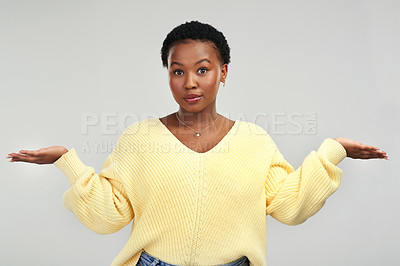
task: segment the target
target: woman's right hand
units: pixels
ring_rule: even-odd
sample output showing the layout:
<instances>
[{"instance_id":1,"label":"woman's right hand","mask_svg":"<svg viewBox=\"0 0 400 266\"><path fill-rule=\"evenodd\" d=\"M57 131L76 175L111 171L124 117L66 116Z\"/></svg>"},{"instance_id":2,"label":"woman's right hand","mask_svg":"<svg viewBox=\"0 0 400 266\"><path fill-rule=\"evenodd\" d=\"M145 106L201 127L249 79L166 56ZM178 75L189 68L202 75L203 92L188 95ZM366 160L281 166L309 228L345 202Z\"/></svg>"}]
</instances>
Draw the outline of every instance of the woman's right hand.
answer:
<instances>
[{"instance_id":1,"label":"woman's right hand","mask_svg":"<svg viewBox=\"0 0 400 266\"><path fill-rule=\"evenodd\" d=\"M42 148L38 150L20 150L19 153L11 153L5 158L11 158L10 162L24 162L40 164L52 164L56 161L64 154L69 151L65 147L59 146L52 146L50 147Z\"/></svg>"}]
</instances>

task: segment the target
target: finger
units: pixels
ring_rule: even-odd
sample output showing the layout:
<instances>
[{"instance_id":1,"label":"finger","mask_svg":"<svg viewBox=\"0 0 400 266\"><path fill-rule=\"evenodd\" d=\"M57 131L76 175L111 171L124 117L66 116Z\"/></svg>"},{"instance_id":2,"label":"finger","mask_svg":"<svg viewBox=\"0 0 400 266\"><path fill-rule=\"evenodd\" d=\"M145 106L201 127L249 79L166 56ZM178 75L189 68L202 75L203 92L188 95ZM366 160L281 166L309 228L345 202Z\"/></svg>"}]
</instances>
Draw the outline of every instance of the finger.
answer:
<instances>
[{"instance_id":1,"label":"finger","mask_svg":"<svg viewBox=\"0 0 400 266\"><path fill-rule=\"evenodd\" d=\"M383 155L381 153L374 151L363 150L362 152L361 150L359 154L361 158L379 158Z\"/></svg>"},{"instance_id":2,"label":"finger","mask_svg":"<svg viewBox=\"0 0 400 266\"><path fill-rule=\"evenodd\" d=\"M373 154L377 155L378 157L376 158L387 159L388 161L388 157L386 152L382 150L381 150L378 148L377 148L373 150Z\"/></svg>"},{"instance_id":3,"label":"finger","mask_svg":"<svg viewBox=\"0 0 400 266\"><path fill-rule=\"evenodd\" d=\"M381 157L379 156L381 156L381 152L379 152L375 150L360 150L359 152L358 150L358 155L362 158Z\"/></svg>"},{"instance_id":4,"label":"finger","mask_svg":"<svg viewBox=\"0 0 400 266\"><path fill-rule=\"evenodd\" d=\"M378 149L380 148L375 148L375 146L373 149L365 150L363 151L366 152L377 153L382 154L386 154L386 152L382 150Z\"/></svg>"},{"instance_id":5,"label":"finger","mask_svg":"<svg viewBox=\"0 0 400 266\"><path fill-rule=\"evenodd\" d=\"M24 154L35 156L37 153L37 151L24 150L20 150L19 153Z\"/></svg>"},{"instance_id":6,"label":"finger","mask_svg":"<svg viewBox=\"0 0 400 266\"><path fill-rule=\"evenodd\" d=\"M363 159L368 159L381 158L381 155L377 154L363 154L359 157Z\"/></svg>"},{"instance_id":7,"label":"finger","mask_svg":"<svg viewBox=\"0 0 400 266\"><path fill-rule=\"evenodd\" d=\"M373 151L381 154L382 154L386 156L387 156L386 152L376 147L377 148Z\"/></svg>"},{"instance_id":8,"label":"finger","mask_svg":"<svg viewBox=\"0 0 400 266\"><path fill-rule=\"evenodd\" d=\"M381 158L384 159L388 160L389 159L387 154L385 153L387 152L383 152L381 155Z\"/></svg>"},{"instance_id":9,"label":"finger","mask_svg":"<svg viewBox=\"0 0 400 266\"><path fill-rule=\"evenodd\" d=\"M17 154L15 153L9 153L8 156L12 158L16 157Z\"/></svg>"},{"instance_id":10,"label":"finger","mask_svg":"<svg viewBox=\"0 0 400 266\"><path fill-rule=\"evenodd\" d=\"M386 157L386 152L380 150L373 153L375 154L379 157L377 158L382 158Z\"/></svg>"},{"instance_id":11,"label":"finger","mask_svg":"<svg viewBox=\"0 0 400 266\"><path fill-rule=\"evenodd\" d=\"M380 150L378 149L380 148L376 147L370 145L366 145L361 148L361 149L365 151L375 151Z\"/></svg>"},{"instance_id":12,"label":"finger","mask_svg":"<svg viewBox=\"0 0 400 266\"><path fill-rule=\"evenodd\" d=\"M13 152L12 160L15 161L30 162L32 162L33 158L29 156L27 156L20 154L14 154Z\"/></svg>"},{"instance_id":13,"label":"finger","mask_svg":"<svg viewBox=\"0 0 400 266\"><path fill-rule=\"evenodd\" d=\"M386 159L387 157L387 155L383 153L379 152L367 153L369 152L362 152L360 156L360 158L365 159L374 159L372 158Z\"/></svg>"},{"instance_id":14,"label":"finger","mask_svg":"<svg viewBox=\"0 0 400 266\"><path fill-rule=\"evenodd\" d=\"M383 157L387 157L387 155L385 151L378 150L380 151L376 152L378 153Z\"/></svg>"}]
</instances>

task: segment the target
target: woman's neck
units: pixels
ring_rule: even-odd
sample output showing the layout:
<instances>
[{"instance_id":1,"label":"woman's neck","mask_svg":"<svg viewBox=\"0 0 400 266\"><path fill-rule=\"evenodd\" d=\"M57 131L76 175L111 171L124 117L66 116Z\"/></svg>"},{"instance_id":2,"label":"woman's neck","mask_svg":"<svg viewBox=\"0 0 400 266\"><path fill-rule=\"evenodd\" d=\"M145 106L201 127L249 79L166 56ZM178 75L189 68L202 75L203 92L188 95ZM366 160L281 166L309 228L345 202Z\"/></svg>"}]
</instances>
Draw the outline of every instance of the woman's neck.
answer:
<instances>
[{"instance_id":1,"label":"woman's neck","mask_svg":"<svg viewBox=\"0 0 400 266\"><path fill-rule=\"evenodd\" d=\"M187 111L180 108L176 113L175 115L177 115L180 121L181 121L187 125L192 126L196 128L202 128L212 123L220 116L216 111L215 109L211 111L204 111L206 110L199 112L187 112Z\"/></svg>"}]
</instances>

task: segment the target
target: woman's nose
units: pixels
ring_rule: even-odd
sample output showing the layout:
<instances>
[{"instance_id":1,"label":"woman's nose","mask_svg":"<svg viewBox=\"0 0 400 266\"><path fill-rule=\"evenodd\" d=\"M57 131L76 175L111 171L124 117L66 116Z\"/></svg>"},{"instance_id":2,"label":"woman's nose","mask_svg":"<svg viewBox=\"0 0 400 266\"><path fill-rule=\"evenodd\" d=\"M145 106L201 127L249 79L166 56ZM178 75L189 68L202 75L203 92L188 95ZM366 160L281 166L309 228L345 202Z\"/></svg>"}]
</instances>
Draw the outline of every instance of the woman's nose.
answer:
<instances>
[{"instance_id":1,"label":"woman's nose","mask_svg":"<svg viewBox=\"0 0 400 266\"><path fill-rule=\"evenodd\" d=\"M185 81L185 88L188 89L196 88L197 86L197 81L195 75L191 74L188 74Z\"/></svg>"}]
</instances>

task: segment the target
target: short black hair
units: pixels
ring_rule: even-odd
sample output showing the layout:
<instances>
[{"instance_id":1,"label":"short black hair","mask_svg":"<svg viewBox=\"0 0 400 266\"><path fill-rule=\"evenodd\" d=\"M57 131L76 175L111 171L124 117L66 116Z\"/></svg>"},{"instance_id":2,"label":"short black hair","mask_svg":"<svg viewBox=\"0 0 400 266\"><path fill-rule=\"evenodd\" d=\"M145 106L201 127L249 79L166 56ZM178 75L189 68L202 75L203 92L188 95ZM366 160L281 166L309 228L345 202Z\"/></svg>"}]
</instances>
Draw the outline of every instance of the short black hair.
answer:
<instances>
[{"instance_id":1,"label":"short black hair","mask_svg":"<svg viewBox=\"0 0 400 266\"><path fill-rule=\"evenodd\" d=\"M191 21L180 25L174 28L166 37L163 43L161 50L161 56L163 67L168 67L168 55L170 50L173 45L180 41L183 41L187 39L197 40L205 42L210 41L214 44L219 52L219 57L222 64L230 64L230 48L226 39L222 32L219 31L211 25L197 21Z\"/></svg>"}]
</instances>

